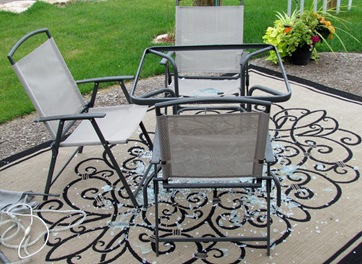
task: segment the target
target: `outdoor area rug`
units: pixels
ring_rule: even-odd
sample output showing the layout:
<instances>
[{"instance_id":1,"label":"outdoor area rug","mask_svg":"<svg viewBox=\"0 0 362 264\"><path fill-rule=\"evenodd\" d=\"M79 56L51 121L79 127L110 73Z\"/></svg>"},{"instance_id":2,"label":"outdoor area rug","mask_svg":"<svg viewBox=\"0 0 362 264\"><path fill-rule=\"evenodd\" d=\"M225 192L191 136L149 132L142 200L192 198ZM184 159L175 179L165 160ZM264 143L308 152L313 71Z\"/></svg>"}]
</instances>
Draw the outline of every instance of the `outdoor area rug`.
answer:
<instances>
[{"instance_id":1,"label":"outdoor area rug","mask_svg":"<svg viewBox=\"0 0 362 264\"><path fill-rule=\"evenodd\" d=\"M362 229L361 183L360 172L362 166L361 125L362 99L309 81L289 77L293 92L292 97L288 102L273 104L270 126L270 132L277 161L273 166L273 171L280 179L282 186L282 206L278 209L274 199L272 203L272 248L270 258L266 254L265 243L248 242L242 243L227 242L209 243L169 243L160 245L161 256L156 257L154 250L154 211L152 186L148 189L150 206L145 209L134 209L127 199L122 185L112 169L101 147L86 147L83 153L76 156L52 187L50 192L60 194L59 198L51 197L45 202L38 198L40 212L33 212L44 220L50 230L49 236L44 235L45 227L35 218L31 228L31 238L35 239L40 235L39 242L27 248L30 253L40 248L45 237L49 237L46 246L32 258L31 263L112 263L337 263L361 263ZM256 192L254 197L249 190L237 190L232 192L225 190L194 190L186 192L162 192L161 202L166 196L172 201L161 203L162 234L181 236L199 236L220 234L229 235L259 235L265 233L265 212L262 208L265 204L264 192ZM24 153L0 164L0 189L43 192L51 153L46 147ZM112 149L133 190L148 164L151 155L141 133L138 131L127 145L114 146ZM272 87L281 86L279 74L261 68L252 67L253 78ZM18 261L17 250L0 244L0 249L10 261ZM154 131L155 114L152 110L146 115L145 123L149 131ZM58 164L65 161L74 150L70 148L61 148ZM5 244L14 245L22 240L23 230ZM26 227L31 224L28 216L19 216ZM2 224L0 230L3 235L8 226ZM2 216L3 222L8 216ZM142 195L138 198L142 203Z\"/></svg>"}]
</instances>

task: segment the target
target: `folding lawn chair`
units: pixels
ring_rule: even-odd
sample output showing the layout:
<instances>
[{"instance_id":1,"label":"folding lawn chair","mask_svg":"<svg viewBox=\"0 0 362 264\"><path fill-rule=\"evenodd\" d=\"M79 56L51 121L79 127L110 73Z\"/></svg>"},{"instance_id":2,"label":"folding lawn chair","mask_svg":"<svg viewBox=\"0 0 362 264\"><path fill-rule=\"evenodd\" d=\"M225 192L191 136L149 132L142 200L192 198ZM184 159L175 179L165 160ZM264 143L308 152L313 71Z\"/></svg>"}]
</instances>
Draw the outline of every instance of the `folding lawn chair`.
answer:
<instances>
[{"instance_id":1,"label":"folding lawn chair","mask_svg":"<svg viewBox=\"0 0 362 264\"><path fill-rule=\"evenodd\" d=\"M118 82L129 103L129 95L124 82L133 78L133 76L116 76L75 81L65 63L48 29L40 29L26 35L18 41L8 54L8 58L38 113L40 117L38 121L43 122L54 141L51 145L52 155L44 193L48 194L51 186L71 160L66 163L57 176L53 177L59 147L74 146L79 147L72 157L85 146L92 145L102 145L113 167L122 182L127 193L133 204L137 206L137 201L119 167L110 148L111 144L124 144L139 125L152 149L152 144L145 128L141 121L147 110L147 106L141 106L130 104L108 107L93 107L100 82ZM94 83L94 89L90 102L85 102L78 89L78 85L86 83ZM31 38L41 44L25 56L18 55L24 53L16 52L20 46L27 42ZM24 44L22 52L27 50ZM73 130L75 124L81 123Z\"/></svg>"},{"instance_id":2,"label":"folding lawn chair","mask_svg":"<svg viewBox=\"0 0 362 264\"><path fill-rule=\"evenodd\" d=\"M189 241L200 242L223 241L262 241L266 242L267 251L270 255L271 197L272 188L277 189L277 205L280 206L280 182L271 170L271 164L275 162L273 152L268 133L268 123L271 103L265 101L235 97L207 97L203 98L189 98L170 101L156 104L157 126L152 162L156 172L160 163L162 170L154 179L155 205L155 232L156 254L159 255L159 242L185 242ZM186 190L196 188L229 189L242 188L261 189L266 188L266 195L257 199L266 199L265 220L261 225L266 227L266 235L256 236L230 236L226 234L218 236L219 231L213 230L216 235L196 237L182 230L179 235L164 233L167 228L168 210L159 209L163 205L176 203L165 199L159 200L159 186L161 182L165 189L181 189ZM173 111L167 111L168 106L174 109L181 109L182 113L166 114ZM246 111L241 107L246 105L254 111ZM224 107L219 111L218 104ZM189 111L196 111L196 114L190 114ZM225 105L230 105L226 112ZM274 188L272 182L276 183ZM266 169L264 173L264 164ZM210 225L210 229L214 228Z\"/></svg>"}]
</instances>

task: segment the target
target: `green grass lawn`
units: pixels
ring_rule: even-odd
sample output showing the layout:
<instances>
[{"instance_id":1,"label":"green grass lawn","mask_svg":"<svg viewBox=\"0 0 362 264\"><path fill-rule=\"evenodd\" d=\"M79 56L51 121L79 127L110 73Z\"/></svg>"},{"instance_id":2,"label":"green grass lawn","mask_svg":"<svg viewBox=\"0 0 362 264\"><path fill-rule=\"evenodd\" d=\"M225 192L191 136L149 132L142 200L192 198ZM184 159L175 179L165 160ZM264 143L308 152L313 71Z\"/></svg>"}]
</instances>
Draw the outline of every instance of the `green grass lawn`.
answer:
<instances>
[{"instance_id":1,"label":"green grass lawn","mask_svg":"<svg viewBox=\"0 0 362 264\"><path fill-rule=\"evenodd\" d=\"M175 0L161 0L157 1L139 0L108 0L106 1L77 1L62 7L50 5L42 2L38 2L25 12L20 14L16 14L0 11L0 124L33 111L33 107L11 67L6 56L17 40L30 31L45 27L49 28L75 79L81 79L100 76L119 75L135 75L143 50L152 45L152 39L159 34L174 31L174 12ZM275 18L275 11L287 11L287 1L264 0L245 0L245 23L244 42L249 43L260 43L267 27L272 25ZM360 3L359 6L354 6L350 12L341 12L340 17L351 22L349 31L362 42L362 20L362 8ZM350 52L362 52L361 44L342 32L338 32ZM344 51L337 39L330 41L334 51ZM147 76L161 73L158 69L148 69L143 73ZM328 51L327 46L320 46L318 51ZM81 91L85 94L92 88L87 86ZM238 3L238 0L224 0L224 2Z\"/></svg>"}]
</instances>

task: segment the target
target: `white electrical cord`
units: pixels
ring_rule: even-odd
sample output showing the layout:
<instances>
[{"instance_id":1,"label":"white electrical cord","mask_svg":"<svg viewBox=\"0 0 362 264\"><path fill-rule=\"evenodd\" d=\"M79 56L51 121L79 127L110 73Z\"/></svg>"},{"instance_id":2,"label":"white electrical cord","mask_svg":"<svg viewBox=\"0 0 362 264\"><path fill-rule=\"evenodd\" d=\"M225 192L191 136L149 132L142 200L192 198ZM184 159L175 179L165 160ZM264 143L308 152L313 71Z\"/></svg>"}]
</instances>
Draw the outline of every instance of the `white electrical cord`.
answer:
<instances>
[{"instance_id":1,"label":"white electrical cord","mask_svg":"<svg viewBox=\"0 0 362 264\"><path fill-rule=\"evenodd\" d=\"M23 203L18 203L12 205L1 211L1 218L0 227L6 225L10 225L1 235L0 240L1 244L6 247L16 249L18 254L19 259L24 260L29 259L33 256L41 251L46 245L49 239L50 233L58 232L71 229L72 228L78 226L83 223L87 216L85 212L81 210L53 210L49 209L39 210L34 210L29 204ZM37 212L46 213L77 214L82 214L83 216L80 220L71 225L64 227L55 228L49 229L46 223L38 216L33 214ZM42 232L31 242L31 230L35 219L40 221L46 230ZM41 247L33 253L28 253L28 248L32 246L38 242L46 234L45 240ZM10 244L7 242L17 237L22 230L23 232L23 236L21 240L17 245ZM25 227L22 222L22 217L29 217L30 221L29 226ZM19 209L19 207L26 208L28 209L29 213L21 213L15 212L15 209ZM11 219L3 220L3 215L6 215ZM26 255L22 255L21 251L23 249ZM12 234L8 233L12 232Z\"/></svg>"}]
</instances>

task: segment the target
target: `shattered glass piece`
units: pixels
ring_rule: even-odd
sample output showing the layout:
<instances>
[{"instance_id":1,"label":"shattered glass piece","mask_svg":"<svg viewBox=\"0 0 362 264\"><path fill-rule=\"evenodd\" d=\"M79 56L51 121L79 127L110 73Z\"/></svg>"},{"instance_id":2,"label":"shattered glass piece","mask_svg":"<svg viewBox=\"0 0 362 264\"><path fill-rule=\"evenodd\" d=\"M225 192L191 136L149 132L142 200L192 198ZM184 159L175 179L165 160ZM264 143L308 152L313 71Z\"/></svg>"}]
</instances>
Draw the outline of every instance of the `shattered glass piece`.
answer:
<instances>
[{"instance_id":1,"label":"shattered glass piece","mask_svg":"<svg viewBox=\"0 0 362 264\"><path fill-rule=\"evenodd\" d=\"M323 191L326 192L332 192L335 191L331 188L324 188Z\"/></svg>"},{"instance_id":2,"label":"shattered glass piece","mask_svg":"<svg viewBox=\"0 0 362 264\"><path fill-rule=\"evenodd\" d=\"M183 231L183 229L184 229L180 223L176 223L177 227L179 231Z\"/></svg>"},{"instance_id":3,"label":"shattered glass piece","mask_svg":"<svg viewBox=\"0 0 362 264\"><path fill-rule=\"evenodd\" d=\"M290 202L288 206L289 209L297 208L301 205L295 202Z\"/></svg>"},{"instance_id":4,"label":"shattered glass piece","mask_svg":"<svg viewBox=\"0 0 362 264\"><path fill-rule=\"evenodd\" d=\"M221 248L219 249L223 252L224 256L228 256L228 249L226 248Z\"/></svg>"},{"instance_id":5,"label":"shattered glass piece","mask_svg":"<svg viewBox=\"0 0 362 264\"><path fill-rule=\"evenodd\" d=\"M315 147L315 142L313 142L309 141L308 144L309 146L314 147Z\"/></svg>"},{"instance_id":6,"label":"shattered glass piece","mask_svg":"<svg viewBox=\"0 0 362 264\"><path fill-rule=\"evenodd\" d=\"M152 157L152 151L144 151L140 153L138 157L140 158L151 159Z\"/></svg>"},{"instance_id":7,"label":"shattered glass piece","mask_svg":"<svg viewBox=\"0 0 362 264\"><path fill-rule=\"evenodd\" d=\"M292 201L291 197L290 197L284 193L281 194L282 198L282 201L287 202Z\"/></svg>"},{"instance_id":8,"label":"shattered glass piece","mask_svg":"<svg viewBox=\"0 0 362 264\"><path fill-rule=\"evenodd\" d=\"M105 185L101 188L105 191L103 192L108 192L112 190L114 188L112 186L105 184L107 185Z\"/></svg>"},{"instance_id":9,"label":"shattered glass piece","mask_svg":"<svg viewBox=\"0 0 362 264\"><path fill-rule=\"evenodd\" d=\"M139 245L139 247L141 250L141 254L145 255L146 254L150 253L152 250L147 246L143 245ZM147 263L146 261L145 263Z\"/></svg>"},{"instance_id":10,"label":"shattered glass piece","mask_svg":"<svg viewBox=\"0 0 362 264\"><path fill-rule=\"evenodd\" d=\"M187 214L186 217L189 218L194 219L198 219L198 215L195 213L191 214Z\"/></svg>"},{"instance_id":11,"label":"shattered glass piece","mask_svg":"<svg viewBox=\"0 0 362 264\"><path fill-rule=\"evenodd\" d=\"M292 176L299 167L298 165L286 165L288 166L283 166L281 170L279 171L283 174L288 176Z\"/></svg>"},{"instance_id":12,"label":"shattered glass piece","mask_svg":"<svg viewBox=\"0 0 362 264\"><path fill-rule=\"evenodd\" d=\"M291 217L295 214L293 212L289 212L287 213L286 214L287 217Z\"/></svg>"},{"instance_id":13,"label":"shattered glass piece","mask_svg":"<svg viewBox=\"0 0 362 264\"><path fill-rule=\"evenodd\" d=\"M203 88L205 89L200 89L193 92L193 96L200 96L213 95L217 95L223 92L214 88Z\"/></svg>"},{"instance_id":14,"label":"shattered glass piece","mask_svg":"<svg viewBox=\"0 0 362 264\"><path fill-rule=\"evenodd\" d=\"M237 212L236 211L232 211L232 213L230 215L230 219L235 219L233 218L237 217Z\"/></svg>"},{"instance_id":15,"label":"shattered glass piece","mask_svg":"<svg viewBox=\"0 0 362 264\"><path fill-rule=\"evenodd\" d=\"M116 222L114 221L109 223L109 227L114 228L118 228L122 229L130 227L130 226L129 222L120 222L122 221Z\"/></svg>"},{"instance_id":16,"label":"shattered glass piece","mask_svg":"<svg viewBox=\"0 0 362 264\"><path fill-rule=\"evenodd\" d=\"M324 165L320 163L318 163L316 167L317 170L321 171L325 169Z\"/></svg>"},{"instance_id":17,"label":"shattered glass piece","mask_svg":"<svg viewBox=\"0 0 362 264\"><path fill-rule=\"evenodd\" d=\"M137 162L137 168L133 171L138 174L143 174L145 170L145 166L143 162Z\"/></svg>"}]
</instances>

